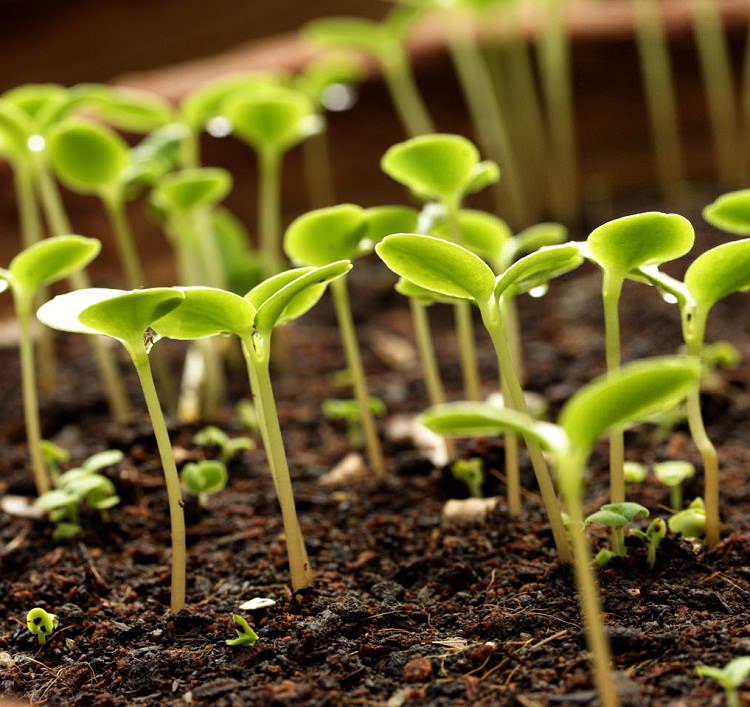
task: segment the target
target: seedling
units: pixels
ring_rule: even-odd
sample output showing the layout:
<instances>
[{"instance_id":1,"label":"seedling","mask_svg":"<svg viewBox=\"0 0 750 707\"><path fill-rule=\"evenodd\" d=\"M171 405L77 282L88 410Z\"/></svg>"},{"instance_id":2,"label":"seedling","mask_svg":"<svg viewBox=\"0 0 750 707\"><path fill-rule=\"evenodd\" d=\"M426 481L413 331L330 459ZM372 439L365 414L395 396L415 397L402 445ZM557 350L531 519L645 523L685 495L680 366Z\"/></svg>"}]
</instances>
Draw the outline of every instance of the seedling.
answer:
<instances>
[{"instance_id":1,"label":"seedling","mask_svg":"<svg viewBox=\"0 0 750 707\"><path fill-rule=\"evenodd\" d=\"M631 534L641 540L647 546L647 563L652 570L656 562L656 555L659 547L667 532L667 524L662 518L654 518L651 522L645 532L638 529L631 530Z\"/></svg>"},{"instance_id":2,"label":"seedling","mask_svg":"<svg viewBox=\"0 0 750 707\"><path fill-rule=\"evenodd\" d=\"M696 669L696 674L700 677L708 677L718 682L724 690L728 707L740 707L739 689L750 674L750 656L743 656L732 660L722 668L717 668L704 665L699 665Z\"/></svg>"},{"instance_id":3,"label":"seedling","mask_svg":"<svg viewBox=\"0 0 750 707\"><path fill-rule=\"evenodd\" d=\"M554 246L524 257L496 278L492 271L483 260L461 246L444 240L418 235L398 234L387 237L375 249L390 269L419 286L444 296L459 298L478 306L485 326L493 342L502 376L504 397L508 406L523 413L528 411L524 395L508 343L501 304L504 294L514 295L545 284L552 278L579 266L582 261L579 246L574 244ZM537 442L533 437L527 437L526 442L560 559L565 562L570 556L558 502L547 466ZM516 470L508 468L508 505L512 515L520 512L520 484Z\"/></svg>"},{"instance_id":4,"label":"seedling","mask_svg":"<svg viewBox=\"0 0 750 707\"><path fill-rule=\"evenodd\" d=\"M569 517L568 529L572 540L576 577L589 649L592 655L593 676L602 706L613 707L619 704L612 681L610 650L603 623L597 581L590 564L590 548L584 529L582 496L584 491L586 462L595 443L612 426L618 427L641 419L651 412L681 399L696 385L700 375L700 362L694 357L662 357L632 363L590 383L573 396L562 409L556 425L534 419L516 410L503 409L488 403L451 403L428 410L423 416L424 423L436 433L458 436L495 436L509 429L535 440L552 454L557 467L560 490L565 500Z\"/></svg>"},{"instance_id":5,"label":"seedling","mask_svg":"<svg viewBox=\"0 0 750 707\"><path fill-rule=\"evenodd\" d=\"M48 491L50 484L43 458L41 443L41 427L37 397L34 346L31 329L34 301L40 289L68 276L84 267L96 257L102 247L98 240L75 236L61 236L41 241L24 250L12 260L7 270L0 269L1 291L8 287L12 293L20 327L20 349L24 411L27 439L35 485L38 495Z\"/></svg>"},{"instance_id":6,"label":"seedling","mask_svg":"<svg viewBox=\"0 0 750 707\"><path fill-rule=\"evenodd\" d=\"M344 420L347 424L347 431L350 444L355 448L359 448L363 445L362 422L358 400L328 399L323 401L322 408L323 414L327 417L334 420ZM368 396L368 407L371 415L382 418L386 413L386 408L384 403L381 399L374 396Z\"/></svg>"},{"instance_id":7,"label":"seedling","mask_svg":"<svg viewBox=\"0 0 750 707\"><path fill-rule=\"evenodd\" d=\"M208 448L213 447L219 449L219 461L226 464L235 456L243 451L255 449L255 443L251 438L245 437L237 437L231 438L222 430L215 426L208 426L196 433L194 440L197 445Z\"/></svg>"},{"instance_id":8,"label":"seedling","mask_svg":"<svg viewBox=\"0 0 750 707\"><path fill-rule=\"evenodd\" d=\"M605 504L596 512L588 516L585 521L587 525L595 523L609 527L613 529L613 552L618 557L627 557L627 550L625 544L625 528L640 517L647 518L650 511L640 504L631 502L623 502L614 504Z\"/></svg>"},{"instance_id":9,"label":"seedling","mask_svg":"<svg viewBox=\"0 0 750 707\"><path fill-rule=\"evenodd\" d=\"M232 617L235 627L237 636L232 639L226 639L225 644L233 646L242 646L251 647L256 643L259 638L255 631L251 628L246 620L241 616L233 613Z\"/></svg>"},{"instance_id":10,"label":"seedling","mask_svg":"<svg viewBox=\"0 0 750 707\"><path fill-rule=\"evenodd\" d=\"M707 528L707 517L703 499L699 497L691 502L687 508L674 514L669 520L669 531L679 534L687 538L699 538L706 534Z\"/></svg>"},{"instance_id":11,"label":"seedling","mask_svg":"<svg viewBox=\"0 0 750 707\"><path fill-rule=\"evenodd\" d=\"M669 488L670 496L670 505L673 511L678 511L682 510L683 500L683 491L682 486L685 480L695 475L695 467L691 462L675 460L673 461L666 461L655 464L653 468L657 480Z\"/></svg>"},{"instance_id":12,"label":"seedling","mask_svg":"<svg viewBox=\"0 0 750 707\"><path fill-rule=\"evenodd\" d=\"M624 480L626 487L642 483L646 478L648 471L647 467L645 465L638 462L630 461L625 461L623 467Z\"/></svg>"},{"instance_id":13,"label":"seedling","mask_svg":"<svg viewBox=\"0 0 750 707\"><path fill-rule=\"evenodd\" d=\"M259 163L258 229L263 257L270 272L277 272L282 265L280 221L281 217L281 171L283 156L288 150L323 129L323 123L313 104L305 94L291 89L278 87L266 87L250 92L236 92L227 99L226 113L232 124L233 133L257 152Z\"/></svg>"},{"instance_id":14,"label":"seedling","mask_svg":"<svg viewBox=\"0 0 750 707\"><path fill-rule=\"evenodd\" d=\"M201 506L206 506L209 496L224 489L228 481L228 475L226 467L222 461L208 460L203 460L196 463L189 463L184 466L181 472L181 478L183 486L188 493L197 497Z\"/></svg>"},{"instance_id":15,"label":"seedling","mask_svg":"<svg viewBox=\"0 0 750 707\"><path fill-rule=\"evenodd\" d=\"M694 241L694 231L689 221L679 215L651 212L620 218L605 224L592 231L587 241L592 259L603 270L602 296L604 311L607 369L612 372L620 366L621 360L619 313L619 302L624 281L631 271L644 266L655 266L682 256L691 249ZM625 500L625 486L623 474L624 450L623 430L613 429L610 438L610 498L613 503L619 503Z\"/></svg>"},{"instance_id":16,"label":"seedling","mask_svg":"<svg viewBox=\"0 0 750 707\"><path fill-rule=\"evenodd\" d=\"M477 457L466 460L456 460L451 466L451 475L458 481L464 484L467 488L470 496L474 498L483 498L482 490L485 480L484 463L482 459Z\"/></svg>"},{"instance_id":17,"label":"seedling","mask_svg":"<svg viewBox=\"0 0 750 707\"><path fill-rule=\"evenodd\" d=\"M183 288L179 290L185 299L184 303L155 324L156 331L162 336L176 339L191 340L222 334L233 334L239 337L242 343L266 452L282 514L290 567L292 590L296 592L311 585L313 576L296 512L292 487L269 371L271 340L274 328L303 314L319 300L329 282L345 274L352 267L349 262L343 261L319 268L301 268L284 272L266 280L252 290L243 298L229 292L211 288Z\"/></svg>"},{"instance_id":18,"label":"seedling","mask_svg":"<svg viewBox=\"0 0 750 707\"><path fill-rule=\"evenodd\" d=\"M132 88L99 84L79 84L70 89L70 95L85 102L86 109L105 123L122 130L134 133L148 133L160 129L174 120L173 109L167 101L154 93Z\"/></svg>"},{"instance_id":19,"label":"seedling","mask_svg":"<svg viewBox=\"0 0 750 707\"><path fill-rule=\"evenodd\" d=\"M367 212L354 204L344 204L337 206L312 211L298 218L289 226L284 237L284 250L291 260L298 264L320 267L341 260L353 260L371 251L375 243L368 238ZM350 303L346 279L342 276L331 283L331 290L348 369L352 377L352 385L357 403L367 454L376 478L381 479L385 473L383 457L373 413L369 401L370 397Z\"/></svg>"},{"instance_id":20,"label":"seedling","mask_svg":"<svg viewBox=\"0 0 750 707\"><path fill-rule=\"evenodd\" d=\"M174 614L183 607L185 602L185 528L180 485L169 435L153 379L148 355L153 342L151 327L160 318L181 305L185 298L181 291L168 288L154 288L129 292L121 290L91 288L58 296L40 308L37 315L44 324L58 330L85 334L110 336L122 344L133 362L142 388L158 447L166 483L170 514L172 546L171 610Z\"/></svg>"},{"instance_id":21,"label":"seedling","mask_svg":"<svg viewBox=\"0 0 750 707\"><path fill-rule=\"evenodd\" d=\"M70 458L70 453L65 449L43 438L40 442L42 456L46 468L50 475L54 483L61 474L61 469L60 464L68 462Z\"/></svg>"},{"instance_id":22,"label":"seedling","mask_svg":"<svg viewBox=\"0 0 750 707\"><path fill-rule=\"evenodd\" d=\"M49 613L45 610L36 606L28 612L26 619L27 627L30 633L36 636L40 646L45 645L47 640L59 626L59 622L57 616Z\"/></svg>"}]
</instances>

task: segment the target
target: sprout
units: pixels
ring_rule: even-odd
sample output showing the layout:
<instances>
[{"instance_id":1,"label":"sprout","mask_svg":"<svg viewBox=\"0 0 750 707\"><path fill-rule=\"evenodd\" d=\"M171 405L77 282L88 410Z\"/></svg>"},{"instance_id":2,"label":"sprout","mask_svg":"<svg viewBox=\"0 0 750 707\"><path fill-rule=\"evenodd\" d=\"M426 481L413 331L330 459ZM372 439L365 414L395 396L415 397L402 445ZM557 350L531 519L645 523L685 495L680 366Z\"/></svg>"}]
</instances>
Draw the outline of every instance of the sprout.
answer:
<instances>
[{"instance_id":1,"label":"sprout","mask_svg":"<svg viewBox=\"0 0 750 707\"><path fill-rule=\"evenodd\" d=\"M668 487L670 491L670 505L673 511L678 511L682 509L683 502L682 485L684 481L695 475L695 466L690 462L674 460L675 461L666 461L653 465L654 473L658 481Z\"/></svg>"},{"instance_id":2,"label":"sprout","mask_svg":"<svg viewBox=\"0 0 750 707\"><path fill-rule=\"evenodd\" d=\"M607 504L603 505L600 510L588 516L584 522L588 525L595 523L613 528L613 551L617 557L627 557L624 531L627 526L640 517L646 518L649 514L649 510L640 504L631 502L621 502L623 503Z\"/></svg>"},{"instance_id":3,"label":"sprout","mask_svg":"<svg viewBox=\"0 0 750 707\"><path fill-rule=\"evenodd\" d=\"M664 262L678 258L690 250L694 241L694 230L689 221L679 215L650 212L625 217L611 221L595 229L589 236L587 241L592 259L603 271L602 295L604 310L607 367L609 371L616 370L621 362L619 303L622 287L629 272L644 266L657 266ZM613 429L610 438L610 498L614 504L625 500L625 485L623 476L624 442L622 430Z\"/></svg>"},{"instance_id":4,"label":"sprout","mask_svg":"<svg viewBox=\"0 0 750 707\"><path fill-rule=\"evenodd\" d=\"M479 457L475 457L467 460L456 460L451 466L451 475L458 481L464 484L467 488L470 496L474 498L483 498L482 491L485 479L484 464L483 460Z\"/></svg>"},{"instance_id":5,"label":"sprout","mask_svg":"<svg viewBox=\"0 0 750 707\"><path fill-rule=\"evenodd\" d=\"M181 472L182 485L188 493L197 497L201 506L206 506L208 496L224 489L228 481L228 475L226 467L222 461L208 460L203 460L197 463L189 463L184 466Z\"/></svg>"},{"instance_id":6,"label":"sprout","mask_svg":"<svg viewBox=\"0 0 750 707\"><path fill-rule=\"evenodd\" d=\"M359 402L357 400L327 399L322 402L322 413L329 419L346 421L349 441L352 447L357 448L361 447L363 443L362 424ZM369 396L367 404L370 414L379 418L386 414L386 405L379 397Z\"/></svg>"},{"instance_id":7,"label":"sprout","mask_svg":"<svg viewBox=\"0 0 750 707\"><path fill-rule=\"evenodd\" d=\"M719 683L724 690L728 707L740 707L741 703L739 698L738 691L741 686L750 674L750 656L743 656L732 660L722 668L717 668L704 665L699 665L696 669L696 674L700 677L708 677Z\"/></svg>"},{"instance_id":8,"label":"sprout","mask_svg":"<svg viewBox=\"0 0 750 707\"><path fill-rule=\"evenodd\" d=\"M53 482L57 480L61 473L60 464L70 461L70 453L65 449L44 438L40 442L42 457L47 470L51 477Z\"/></svg>"},{"instance_id":9,"label":"sprout","mask_svg":"<svg viewBox=\"0 0 750 707\"><path fill-rule=\"evenodd\" d=\"M256 446L254 441L247 437L242 437L230 438L224 431L217 427L213 426L208 426L199 431L194 438L195 443L202 447L215 447L219 449L219 461L226 464L236 455L243 451L255 449Z\"/></svg>"},{"instance_id":10,"label":"sprout","mask_svg":"<svg viewBox=\"0 0 750 707\"><path fill-rule=\"evenodd\" d=\"M647 561L650 568L653 569L656 561L656 554L659 546L666 535L667 529L667 524L662 518L654 518L651 522L645 532L637 529L631 530L631 534L641 540L647 546Z\"/></svg>"},{"instance_id":11,"label":"sprout","mask_svg":"<svg viewBox=\"0 0 750 707\"><path fill-rule=\"evenodd\" d=\"M128 132L147 133L160 129L173 120L173 109L167 101L156 94L133 88L95 84L79 84L70 90L71 95L85 100L87 109L105 123Z\"/></svg>"},{"instance_id":12,"label":"sprout","mask_svg":"<svg viewBox=\"0 0 750 707\"><path fill-rule=\"evenodd\" d=\"M706 509L702 498L698 497L691 502L687 508L674 514L670 518L668 523L670 531L681 535L687 538L700 538L706 533L707 527Z\"/></svg>"},{"instance_id":13,"label":"sprout","mask_svg":"<svg viewBox=\"0 0 750 707\"><path fill-rule=\"evenodd\" d=\"M703 217L708 223L717 228L735 235L750 236L750 189L744 189L723 194L703 209Z\"/></svg>"},{"instance_id":14,"label":"sprout","mask_svg":"<svg viewBox=\"0 0 750 707\"><path fill-rule=\"evenodd\" d=\"M226 639L225 644L233 646L243 646L252 647L257 641L259 637L244 618L237 614L233 614L232 617L235 627L237 636L232 639Z\"/></svg>"},{"instance_id":15,"label":"sprout","mask_svg":"<svg viewBox=\"0 0 750 707\"><path fill-rule=\"evenodd\" d=\"M700 361L693 357L662 357L632 363L592 382L576 393L564 406L558 419L559 426L537 420L517 410L503 409L488 403L453 403L430 409L423 416L424 423L435 432L457 436L496 435L511 430L537 442L553 455L557 467L560 490L565 500L569 517L568 529L572 540L575 571L589 649L592 655L594 677L600 701L606 705L618 705L611 674L610 650L604 628L596 578L590 566L590 550L584 529L582 501L586 462L595 443L609 428L623 426L683 397L696 385L700 375Z\"/></svg>"},{"instance_id":16,"label":"sprout","mask_svg":"<svg viewBox=\"0 0 750 707\"><path fill-rule=\"evenodd\" d=\"M45 645L47 640L58 627L59 623L57 616L49 613L45 610L36 606L28 612L26 619L26 624L29 631L32 635L36 635L39 645Z\"/></svg>"},{"instance_id":17,"label":"sprout","mask_svg":"<svg viewBox=\"0 0 750 707\"><path fill-rule=\"evenodd\" d=\"M300 268L282 273L266 280L252 290L243 298L227 291L198 287L179 289L185 302L153 325L159 335L176 339L189 340L230 333L240 337L257 409L264 444L274 484L281 508L289 560L292 589L295 593L311 585L313 577L297 516L288 464L279 422L269 371L272 335L275 328L302 315L318 302L329 282L345 274L352 267L349 262L343 261L319 268Z\"/></svg>"},{"instance_id":18,"label":"sprout","mask_svg":"<svg viewBox=\"0 0 750 707\"><path fill-rule=\"evenodd\" d=\"M648 471L647 466L638 462L632 461L625 461L623 467L623 473L626 486L628 486L642 483L646 478Z\"/></svg>"},{"instance_id":19,"label":"sprout","mask_svg":"<svg viewBox=\"0 0 750 707\"><path fill-rule=\"evenodd\" d=\"M185 602L185 531L180 484L168 431L154 383L148 354L153 341L151 326L160 318L181 305L185 297L179 290L165 288L155 288L128 292L120 290L91 288L56 297L38 310L37 317L46 325L62 331L109 336L121 342L128 353L137 372L155 434L167 487L172 537L172 564L171 609L174 614L183 607Z\"/></svg>"},{"instance_id":20,"label":"sprout","mask_svg":"<svg viewBox=\"0 0 750 707\"><path fill-rule=\"evenodd\" d=\"M0 269L0 282L4 283L0 290L10 287L20 327L20 348L25 424L33 475L38 495L48 491L50 487L41 447L41 427L37 397L33 339L31 330L33 305L37 294L43 287L64 278L86 266L99 253L101 246L100 241L79 236L61 236L38 242L23 251L12 260L7 270Z\"/></svg>"}]
</instances>

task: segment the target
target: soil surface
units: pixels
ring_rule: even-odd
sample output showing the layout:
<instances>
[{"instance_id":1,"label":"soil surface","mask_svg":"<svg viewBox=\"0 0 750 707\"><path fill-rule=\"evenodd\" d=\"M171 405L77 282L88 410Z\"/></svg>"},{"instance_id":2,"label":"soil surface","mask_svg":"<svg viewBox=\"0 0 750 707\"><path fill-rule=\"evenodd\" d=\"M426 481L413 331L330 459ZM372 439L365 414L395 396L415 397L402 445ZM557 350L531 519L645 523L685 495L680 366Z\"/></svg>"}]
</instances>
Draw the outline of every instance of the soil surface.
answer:
<instances>
[{"instance_id":1,"label":"soil surface","mask_svg":"<svg viewBox=\"0 0 750 707\"><path fill-rule=\"evenodd\" d=\"M524 460L525 514L509 521L503 502L483 520L452 526L440 524L444 502L467 495L445 469L437 469L408 442L384 442L391 474L382 486L366 481L330 491L318 479L350 450L344 425L324 419L319 408L324 398L348 396L330 375L344 365L331 305L326 301L285 332L275 386L301 520L318 581L300 603L290 597L281 521L262 449L246 452L230 464L229 488L213 496L204 510L188 505L188 609L169 616L169 517L155 444L145 415L124 429L110 425L83 337L60 335L60 394L43 404L44 434L69 448L75 462L98 450L115 447L126 452L126 460L109 473L122 499L106 524L92 516L78 539L55 545L50 522L0 515L0 694L60 705L206 704L227 705L595 705L571 571L557 564L528 463ZM631 539L629 558L599 571L620 690L626 705L722 705L717 686L694 676L697 663L719 665L750 651L750 487L747 483L750 419L750 339L745 325L746 301L741 295L718 305L711 319L710 338L731 340L745 356L738 368L717 373L704 397L705 421L721 455L724 541L711 552L670 535L663 543L653 572L647 568L644 548ZM552 416L579 386L604 369L599 273L585 268L554 284L546 298L520 300L528 389L546 397ZM350 285L371 387L389 406L381 430L395 414L421 411L427 404L411 342L408 306L392 289L393 278L375 260L357 263ZM680 342L677 310L644 285L628 284L621 304L625 359L676 351ZM16 351L1 350L0 491L29 495ZM653 426L641 426L626 433L627 458L649 462L678 457L700 463L683 423L658 440ZM458 367L449 308L431 311L444 379L453 398L460 397ZM460 444L462 457L482 456L489 470L486 495L504 493L502 441L484 440ZM271 597L277 604L261 612L242 612L261 637L252 649L224 644L234 633L231 614L252 597ZM25 628L25 614L35 605L59 615L60 628L42 648ZM589 511L606 501L606 443L592 456L586 496ZM630 498L667 517L668 492L651 477L630 491ZM191 438L197 428L171 427L180 462L205 456ZM483 378L488 393L495 387L496 373L491 346L476 322ZM249 396L242 370L231 371L232 401ZM697 252L721 241L719 233L701 233ZM700 473L685 486L686 500L701 494ZM182 348L164 342L177 375ZM135 404L142 409L134 379L123 357ZM593 531L594 544L605 546L606 533ZM230 409L222 426L231 430Z\"/></svg>"}]
</instances>

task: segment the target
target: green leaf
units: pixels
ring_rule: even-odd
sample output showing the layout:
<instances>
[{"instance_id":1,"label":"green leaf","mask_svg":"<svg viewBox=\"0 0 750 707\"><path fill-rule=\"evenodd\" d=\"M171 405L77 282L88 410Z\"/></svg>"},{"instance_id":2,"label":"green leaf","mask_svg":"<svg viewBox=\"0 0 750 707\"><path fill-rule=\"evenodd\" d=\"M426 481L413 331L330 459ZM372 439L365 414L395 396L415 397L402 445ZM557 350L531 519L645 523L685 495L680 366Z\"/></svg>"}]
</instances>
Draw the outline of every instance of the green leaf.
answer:
<instances>
[{"instance_id":1,"label":"green leaf","mask_svg":"<svg viewBox=\"0 0 750 707\"><path fill-rule=\"evenodd\" d=\"M188 132L183 124L173 123L156 130L149 135L136 146L130 150L130 163L121 178L127 198L134 198L142 188L152 185L172 170L177 162L180 147Z\"/></svg>"},{"instance_id":2,"label":"green leaf","mask_svg":"<svg viewBox=\"0 0 750 707\"><path fill-rule=\"evenodd\" d=\"M375 245L389 235L397 233L409 233L418 232L419 212L411 207L396 205L385 205L366 209L366 217L367 221L364 239Z\"/></svg>"},{"instance_id":3,"label":"green leaf","mask_svg":"<svg viewBox=\"0 0 750 707\"><path fill-rule=\"evenodd\" d=\"M476 193L499 181L501 175L499 166L494 161L485 160L476 165L468 181L464 187L463 192L466 195Z\"/></svg>"},{"instance_id":4,"label":"green leaf","mask_svg":"<svg viewBox=\"0 0 750 707\"><path fill-rule=\"evenodd\" d=\"M691 506L671 516L668 522L669 530L674 533L679 534L687 538L699 538L705 534L706 518L705 509L702 507L694 507L691 503Z\"/></svg>"},{"instance_id":5,"label":"green leaf","mask_svg":"<svg viewBox=\"0 0 750 707\"><path fill-rule=\"evenodd\" d=\"M40 288L64 278L88 265L100 253L101 243L96 239L73 235L68 236L58 236L42 240L25 249L12 260L8 269L14 286L30 296Z\"/></svg>"},{"instance_id":6,"label":"green leaf","mask_svg":"<svg viewBox=\"0 0 750 707\"><path fill-rule=\"evenodd\" d=\"M631 363L588 384L572 397L563 408L559 418L560 423L570 439L573 450L584 458L596 442L608 429L641 419L659 410L677 403L700 381L700 361L694 357L666 356L647 359Z\"/></svg>"},{"instance_id":7,"label":"green leaf","mask_svg":"<svg viewBox=\"0 0 750 707\"><path fill-rule=\"evenodd\" d=\"M192 494L196 496L215 493L225 488L228 480L228 475L226 467L222 462L214 460L203 460L197 463L189 463L184 466L180 474L183 485Z\"/></svg>"},{"instance_id":8,"label":"green leaf","mask_svg":"<svg viewBox=\"0 0 750 707\"><path fill-rule=\"evenodd\" d=\"M692 247L694 240L694 229L688 220L676 214L667 214L656 212L647 212L617 219L604 224L593 231L588 238L588 242L591 254L601 268L624 278L628 272L642 266L655 265L678 258L688 252Z\"/></svg>"},{"instance_id":9,"label":"green leaf","mask_svg":"<svg viewBox=\"0 0 750 707\"><path fill-rule=\"evenodd\" d=\"M649 510L640 504L632 502L622 502L603 505L600 510L592 514L586 518L586 524L596 523L610 527L618 528L624 527L635 520L640 517L645 518L649 516Z\"/></svg>"},{"instance_id":10,"label":"green leaf","mask_svg":"<svg viewBox=\"0 0 750 707\"><path fill-rule=\"evenodd\" d=\"M255 308L249 301L238 295L221 289L201 287L176 288L185 296L181 304L152 325L159 335L167 338L189 340L230 333L243 337L251 333L255 315Z\"/></svg>"},{"instance_id":11,"label":"green leaf","mask_svg":"<svg viewBox=\"0 0 750 707\"><path fill-rule=\"evenodd\" d=\"M48 512L59 508L68 506L77 503L77 497L72 493L66 490L60 489L54 489L44 493L37 498L36 505L43 511Z\"/></svg>"},{"instance_id":12,"label":"green leaf","mask_svg":"<svg viewBox=\"0 0 750 707\"><path fill-rule=\"evenodd\" d=\"M130 163L129 149L123 138L104 126L76 119L69 119L52 129L47 140L47 155L58 178L68 187L80 193L102 195L117 188L124 171Z\"/></svg>"},{"instance_id":13,"label":"green leaf","mask_svg":"<svg viewBox=\"0 0 750 707\"><path fill-rule=\"evenodd\" d=\"M492 271L483 260L462 246L441 239L415 234L398 234L389 236L376 246L376 252L392 271L419 286L443 295L480 302L486 301L491 295L494 288L495 279Z\"/></svg>"},{"instance_id":14,"label":"green leaf","mask_svg":"<svg viewBox=\"0 0 750 707\"><path fill-rule=\"evenodd\" d=\"M685 275L684 282L696 304L706 312L718 301L735 292L744 292L750 290L750 239L744 239L717 246L703 253L690 264Z\"/></svg>"},{"instance_id":15,"label":"green leaf","mask_svg":"<svg viewBox=\"0 0 750 707\"><path fill-rule=\"evenodd\" d=\"M433 134L417 137L394 145L386 152L381 161L381 167L390 177L406 186L421 198L446 202L456 202L464 193L475 174L475 170L479 163L479 154L475 146L468 140L458 135L442 134Z\"/></svg>"},{"instance_id":16,"label":"green leaf","mask_svg":"<svg viewBox=\"0 0 750 707\"><path fill-rule=\"evenodd\" d=\"M414 298L424 306L429 306L436 303L448 303L452 304L461 301L459 298L455 298L440 294L433 291L425 289L402 277L395 286L396 291L403 296Z\"/></svg>"},{"instance_id":17,"label":"green leaf","mask_svg":"<svg viewBox=\"0 0 750 707\"><path fill-rule=\"evenodd\" d=\"M369 54L380 55L382 51L391 45L391 39L383 27L373 20L356 17L331 17L315 20L306 24L302 31L303 37L319 46L329 48L349 47Z\"/></svg>"},{"instance_id":18,"label":"green leaf","mask_svg":"<svg viewBox=\"0 0 750 707\"><path fill-rule=\"evenodd\" d=\"M27 126L28 118L20 109L4 99L0 99L0 155L4 155L11 159L21 159L25 157L28 151L28 144L29 132Z\"/></svg>"},{"instance_id":19,"label":"green leaf","mask_svg":"<svg viewBox=\"0 0 750 707\"><path fill-rule=\"evenodd\" d=\"M94 454L89 457L83 462L82 467L86 470L92 472L97 472L107 467L116 465L125 459L122 451L114 449L109 449Z\"/></svg>"},{"instance_id":20,"label":"green leaf","mask_svg":"<svg viewBox=\"0 0 750 707\"><path fill-rule=\"evenodd\" d=\"M173 111L169 103L158 95L142 90L123 87L114 87L101 84L81 84L71 89L71 93L86 99L93 114L110 125L129 132L148 133L164 126L173 120Z\"/></svg>"},{"instance_id":21,"label":"green leaf","mask_svg":"<svg viewBox=\"0 0 750 707\"><path fill-rule=\"evenodd\" d=\"M724 668L724 672L730 682L733 686L738 687L750 676L750 656L743 656L731 660Z\"/></svg>"},{"instance_id":22,"label":"green leaf","mask_svg":"<svg viewBox=\"0 0 750 707\"><path fill-rule=\"evenodd\" d=\"M280 87L262 87L261 89L233 94L227 99L226 112L232 124L232 130L239 138L259 152L265 151L276 154L282 153L322 129L321 120L309 98L299 91Z\"/></svg>"},{"instance_id":23,"label":"green leaf","mask_svg":"<svg viewBox=\"0 0 750 707\"><path fill-rule=\"evenodd\" d=\"M352 259L357 255L361 242L366 231L366 212L361 208L353 204L344 204L311 211L295 219L286 231L284 238L284 251L293 262L303 265L322 266L339 260Z\"/></svg>"},{"instance_id":24,"label":"green leaf","mask_svg":"<svg viewBox=\"0 0 750 707\"><path fill-rule=\"evenodd\" d=\"M64 100L68 90L59 84L47 83L45 84L25 84L12 89L2 94L1 98L19 109L28 118L27 126L37 129L38 123L44 112L52 106Z\"/></svg>"},{"instance_id":25,"label":"green leaf","mask_svg":"<svg viewBox=\"0 0 750 707\"><path fill-rule=\"evenodd\" d=\"M237 638L229 639L224 642L228 645L236 646L235 645L252 647L257 642L258 636L243 617L237 614L233 614L232 617L236 627Z\"/></svg>"},{"instance_id":26,"label":"green leaf","mask_svg":"<svg viewBox=\"0 0 750 707\"><path fill-rule=\"evenodd\" d=\"M674 460L672 461L666 461L654 464L653 468L654 474L659 482L669 487L678 486L689 478L695 475L695 468L693 464L686 461Z\"/></svg>"},{"instance_id":27,"label":"green leaf","mask_svg":"<svg viewBox=\"0 0 750 707\"><path fill-rule=\"evenodd\" d=\"M431 230L431 235L459 243L481 257L493 264L498 262L508 242L512 237L512 233L506 222L490 213L479 210L463 209L458 213L458 227L461 234L455 234L451 224L444 222Z\"/></svg>"},{"instance_id":28,"label":"green leaf","mask_svg":"<svg viewBox=\"0 0 750 707\"><path fill-rule=\"evenodd\" d=\"M547 246L556 245L565 242L568 238L568 228L562 224L553 222L543 222L529 227L514 236L512 245L513 249L512 258L514 259L522 254L531 253L542 247Z\"/></svg>"},{"instance_id":29,"label":"green leaf","mask_svg":"<svg viewBox=\"0 0 750 707\"><path fill-rule=\"evenodd\" d=\"M246 295L246 299L257 306L255 322L257 330L264 334L269 334L273 328L303 315L320 299L328 283L346 274L353 267L349 261L339 261L319 268L301 269L301 274L290 282L282 278L285 273L270 278ZM257 304L260 293L267 294L262 303Z\"/></svg>"},{"instance_id":30,"label":"green leaf","mask_svg":"<svg viewBox=\"0 0 750 707\"><path fill-rule=\"evenodd\" d=\"M194 210L217 204L225 198L232 189L232 178L229 172L221 168L194 168L179 171L168 175L159 182L152 194L152 200L157 207L171 216L188 214Z\"/></svg>"},{"instance_id":31,"label":"green leaf","mask_svg":"<svg viewBox=\"0 0 750 707\"><path fill-rule=\"evenodd\" d=\"M738 235L750 235L750 189L744 189L725 194L719 197L712 203L705 207L703 211L703 217L708 223L717 228Z\"/></svg>"},{"instance_id":32,"label":"green leaf","mask_svg":"<svg viewBox=\"0 0 750 707\"><path fill-rule=\"evenodd\" d=\"M550 280L560 276L580 266L584 260L579 245L571 244L544 247L535 252L525 256L516 262L497 278L495 288L495 296L499 297L504 294L512 296L529 291L537 287L545 285Z\"/></svg>"}]
</instances>

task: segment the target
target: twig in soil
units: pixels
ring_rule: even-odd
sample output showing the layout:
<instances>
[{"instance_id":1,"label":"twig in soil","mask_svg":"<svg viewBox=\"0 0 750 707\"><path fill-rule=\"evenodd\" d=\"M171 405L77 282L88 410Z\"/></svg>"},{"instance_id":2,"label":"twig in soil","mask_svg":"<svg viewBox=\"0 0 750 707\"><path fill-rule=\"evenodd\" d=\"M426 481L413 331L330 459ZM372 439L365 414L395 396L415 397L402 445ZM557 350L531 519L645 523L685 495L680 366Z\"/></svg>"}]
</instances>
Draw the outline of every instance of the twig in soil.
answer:
<instances>
[{"instance_id":1,"label":"twig in soil","mask_svg":"<svg viewBox=\"0 0 750 707\"><path fill-rule=\"evenodd\" d=\"M568 634L568 629L564 629L556 633L543 639L530 647L528 651L533 651L551 642Z\"/></svg>"}]
</instances>

